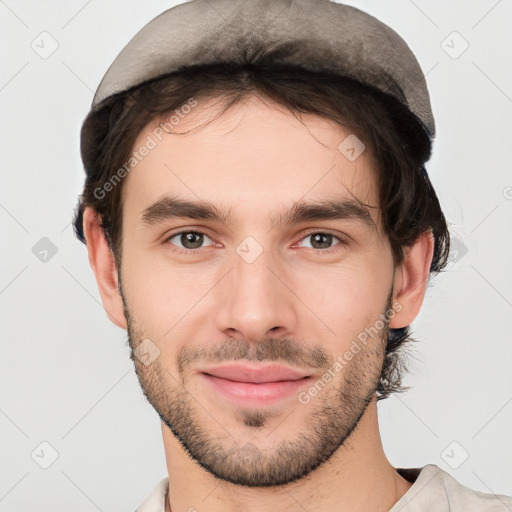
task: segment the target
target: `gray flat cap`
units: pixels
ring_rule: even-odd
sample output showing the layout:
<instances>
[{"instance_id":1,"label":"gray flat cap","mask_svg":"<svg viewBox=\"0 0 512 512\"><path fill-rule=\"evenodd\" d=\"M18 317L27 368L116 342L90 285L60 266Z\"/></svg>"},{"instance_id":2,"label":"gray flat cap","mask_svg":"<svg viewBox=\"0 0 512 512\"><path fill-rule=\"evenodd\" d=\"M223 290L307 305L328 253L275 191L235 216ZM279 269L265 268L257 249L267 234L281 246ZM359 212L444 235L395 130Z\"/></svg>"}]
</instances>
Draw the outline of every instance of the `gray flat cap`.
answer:
<instances>
[{"instance_id":1,"label":"gray flat cap","mask_svg":"<svg viewBox=\"0 0 512 512\"><path fill-rule=\"evenodd\" d=\"M435 125L425 78L415 56L403 39L392 29L374 17L356 8L326 0L193 0L167 10L144 26L122 50L106 72L94 96L91 112L100 110L103 102L112 96L131 89L147 81L189 66L226 62L243 64L248 54L254 55L274 47L289 44L293 51L278 53L276 64L296 65L310 71L331 71L362 82L394 97L412 113L430 140L435 136Z\"/></svg>"}]
</instances>

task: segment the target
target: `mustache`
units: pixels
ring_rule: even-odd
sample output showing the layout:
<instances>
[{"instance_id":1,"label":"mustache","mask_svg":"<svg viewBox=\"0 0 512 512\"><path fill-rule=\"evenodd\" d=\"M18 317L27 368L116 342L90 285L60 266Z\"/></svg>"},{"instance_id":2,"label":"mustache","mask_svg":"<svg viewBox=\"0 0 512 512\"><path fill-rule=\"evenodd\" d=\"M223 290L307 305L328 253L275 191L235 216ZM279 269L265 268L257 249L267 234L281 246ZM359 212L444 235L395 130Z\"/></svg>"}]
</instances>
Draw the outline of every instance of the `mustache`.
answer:
<instances>
[{"instance_id":1,"label":"mustache","mask_svg":"<svg viewBox=\"0 0 512 512\"><path fill-rule=\"evenodd\" d=\"M180 374L192 364L197 361L204 363L220 363L228 361L244 360L258 362L266 361L271 362L285 362L293 366L313 368L323 368L332 365L334 361L330 355L319 345L312 346L282 338L267 338L258 343L249 343L243 340L229 338L225 341L204 347L196 347L188 345L182 348L177 355L177 363Z\"/></svg>"}]
</instances>

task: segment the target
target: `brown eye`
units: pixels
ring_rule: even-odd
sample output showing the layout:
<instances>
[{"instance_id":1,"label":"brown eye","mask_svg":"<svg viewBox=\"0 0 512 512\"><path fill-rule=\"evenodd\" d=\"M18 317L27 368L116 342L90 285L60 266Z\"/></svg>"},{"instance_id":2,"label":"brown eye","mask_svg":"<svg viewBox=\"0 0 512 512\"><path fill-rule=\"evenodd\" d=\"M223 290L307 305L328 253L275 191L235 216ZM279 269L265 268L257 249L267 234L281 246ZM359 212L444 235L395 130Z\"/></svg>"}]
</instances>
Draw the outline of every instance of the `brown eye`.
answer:
<instances>
[{"instance_id":1,"label":"brown eye","mask_svg":"<svg viewBox=\"0 0 512 512\"><path fill-rule=\"evenodd\" d=\"M194 251L200 249L205 241L205 238L211 240L206 234L198 231L180 231L182 232L175 233L166 239L166 242L171 243L171 245L177 245L178 249L182 249L188 251ZM171 240L177 239L177 243L172 243Z\"/></svg>"},{"instance_id":2,"label":"brown eye","mask_svg":"<svg viewBox=\"0 0 512 512\"><path fill-rule=\"evenodd\" d=\"M333 234L326 232L315 232L309 234L301 240L301 246L311 248L316 251L328 253L332 250L336 250L337 245L343 245L344 241L339 237ZM311 245L304 245L304 240L309 240ZM337 239L338 243L334 243Z\"/></svg>"}]
</instances>

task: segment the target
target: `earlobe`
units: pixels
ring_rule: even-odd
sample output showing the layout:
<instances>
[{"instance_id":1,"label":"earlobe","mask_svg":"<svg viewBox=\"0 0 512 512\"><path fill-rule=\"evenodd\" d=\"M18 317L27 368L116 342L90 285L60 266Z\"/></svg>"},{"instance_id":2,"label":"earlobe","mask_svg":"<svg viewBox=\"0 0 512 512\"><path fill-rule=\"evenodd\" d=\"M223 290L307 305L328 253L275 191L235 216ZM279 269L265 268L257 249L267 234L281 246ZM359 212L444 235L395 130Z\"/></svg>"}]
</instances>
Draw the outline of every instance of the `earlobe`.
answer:
<instances>
[{"instance_id":1,"label":"earlobe","mask_svg":"<svg viewBox=\"0 0 512 512\"><path fill-rule=\"evenodd\" d=\"M416 242L410 247L405 249L404 262L395 272L393 304L396 302L400 304L400 308L389 324L389 328L402 328L411 324L417 316L422 305L430 273L430 268L434 251L434 238L431 230L420 236Z\"/></svg>"},{"instance_id":2,"label":"earlobe","mask_svg":"<svg viewBox=\"0 0 512 512\"><path fill-rule=\"evenodd\" d=\"M88 206L84 211L83 216L83 226L85 239L88 252L89 262L95 276L102 301L108 317L114 324L123 329L127 329L126 319L124 315L123 302L118 287L118 274L115 259L105 237L97 212Z\"/></svg>"}]
</instances>

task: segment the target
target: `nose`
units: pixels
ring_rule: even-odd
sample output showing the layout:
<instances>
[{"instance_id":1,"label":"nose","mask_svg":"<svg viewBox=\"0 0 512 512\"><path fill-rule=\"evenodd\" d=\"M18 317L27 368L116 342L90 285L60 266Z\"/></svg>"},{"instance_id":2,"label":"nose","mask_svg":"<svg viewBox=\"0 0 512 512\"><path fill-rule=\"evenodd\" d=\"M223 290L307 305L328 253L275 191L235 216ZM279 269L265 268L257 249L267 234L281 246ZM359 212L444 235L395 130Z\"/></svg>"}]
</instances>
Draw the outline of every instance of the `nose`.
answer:
<instances>
[{"instance_id":1,"label":"nose","mask_svg":"<svg viewBox=\"0 0 512 512\"><path fill-rule=\"evenodd\" d=\"M285 336L296 333L300 305L300 301L293 291L293 284L285 265L274 257L271 250L264 250L253 262L243 254L235 253L232 260L233 267L224 280L221 290L220 305L217 311L217 328L227 336L244 340L248 342L257 342L269 336Z\"/></svg>"}]
</instances>

